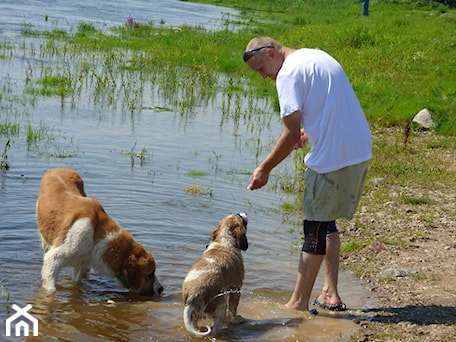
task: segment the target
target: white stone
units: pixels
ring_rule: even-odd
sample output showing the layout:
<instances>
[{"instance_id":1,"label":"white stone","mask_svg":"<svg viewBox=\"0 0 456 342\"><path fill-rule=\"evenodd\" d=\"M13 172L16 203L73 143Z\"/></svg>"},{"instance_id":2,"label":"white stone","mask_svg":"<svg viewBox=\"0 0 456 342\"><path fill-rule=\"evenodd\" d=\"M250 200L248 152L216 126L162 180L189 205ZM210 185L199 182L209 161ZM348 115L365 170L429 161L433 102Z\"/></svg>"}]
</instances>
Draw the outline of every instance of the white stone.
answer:
<instances>
[{"instance_id":1,"label":"white stone","mask_svg":"<svg viewBox=\"0 0 456 342\"><path fill-rule=\"evenodd\" d=\"M416 114L412 121L415 122L425 129L430 129L434 127L434 114L430 111L428 109L424 108Z\"/></svg>"}]
</instances>

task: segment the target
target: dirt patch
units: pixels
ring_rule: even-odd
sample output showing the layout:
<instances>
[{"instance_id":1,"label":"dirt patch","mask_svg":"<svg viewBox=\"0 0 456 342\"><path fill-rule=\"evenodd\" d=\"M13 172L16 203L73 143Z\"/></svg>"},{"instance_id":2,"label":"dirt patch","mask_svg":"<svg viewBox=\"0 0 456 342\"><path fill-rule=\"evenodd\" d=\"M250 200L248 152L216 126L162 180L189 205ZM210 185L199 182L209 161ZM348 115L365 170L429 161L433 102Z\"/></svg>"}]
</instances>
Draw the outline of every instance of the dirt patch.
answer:
<instances>
[{"instance_id":1,"label":"dirt patch","mask_svg":"<svg viewBox=\"0 0 456 342\"><path fill-rule=\"evenodd\" d=\"M342 242L347 244L357 241L362 246L356 250L343 252L342 266L367 282L370 290L376 293L381 305L365 312L366 316L355 319L360 326L360 332L352 339L362 341L456 341L456 149L451 139L436 136L428 132L417 132L404 146L399 132L385 131L374 134L374 158L369 179L358 213L354 220L340 224Z\"/></svg>"}]
</instances>

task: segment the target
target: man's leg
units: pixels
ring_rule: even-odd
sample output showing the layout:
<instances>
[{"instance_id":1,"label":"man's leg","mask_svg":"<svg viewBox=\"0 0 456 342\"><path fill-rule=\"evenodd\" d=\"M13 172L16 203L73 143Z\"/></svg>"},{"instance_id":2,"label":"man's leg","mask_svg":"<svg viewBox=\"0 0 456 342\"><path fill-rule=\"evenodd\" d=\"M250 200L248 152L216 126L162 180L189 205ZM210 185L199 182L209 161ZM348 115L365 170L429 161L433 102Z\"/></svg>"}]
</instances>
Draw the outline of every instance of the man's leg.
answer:
<instances>
[{"instance_id":1,"label":"man's leg","mask_svg":"<svg viewBox=\"0 0 456 342\"><path fill-rule=\"evenodd\" d=\"M309 311L309 301L312 290L321 265L325 257L327 237L327 233L330 228L336 231L335 222L324 222L304 220L303 228L304 234L304 239L295 288L293 293L289 301L286 305L289 308L305 311Z\"/></svg>"},{"instance_id":2,"label":"man's leg","mask_svg":"<svg viewBox=\"0 0 456 342\"><path fill-rule=\"evenodd\" d=\"M309 311L309 302L311 293L321 264L325 256L317 254L311 254L306 252L302 252L301 255L296 283L294 291L289 301L286 305L289 308L304 311Z\"/></svg>"},{"instance_id":3,"label":"man's leg","mask_svg":"<svg viewBox=\"0 0 456 342\"><path fill-rule=\"evenodd\" d=\"M331 305L335 305L342 304L342 301L339 295L338 290L338 277L339 269L340 247L340 241L339 234L337 231L327 235L327 239L326 254L323 262L325 267L325 281L323 286L322 291L318 298L318 301L323 304Z\"/></svg>"}]
</instances>

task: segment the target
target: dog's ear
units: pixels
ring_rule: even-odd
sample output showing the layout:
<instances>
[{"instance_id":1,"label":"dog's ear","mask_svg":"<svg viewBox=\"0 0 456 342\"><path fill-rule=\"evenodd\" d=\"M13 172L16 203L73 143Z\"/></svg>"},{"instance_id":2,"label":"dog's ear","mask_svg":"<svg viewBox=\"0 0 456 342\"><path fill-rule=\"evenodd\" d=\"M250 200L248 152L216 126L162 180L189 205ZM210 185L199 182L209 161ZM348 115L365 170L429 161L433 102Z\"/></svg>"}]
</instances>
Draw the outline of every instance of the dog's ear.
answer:
<instances>
[{"instance_id":1,"label":"dog's ear","mask_svg":"<svg viewBox=\"0 0 456 342\"><path fill-rule=\"evenodd\" d=\"M208 242L208 246L211 242L215 241L218 234L218 232L220 228L219 224L212 232L210 238Z\"/></svg>"},{"instance_id":2,"label":"dog's ear","mask_svg":"<svg viewBox=\"0 0 456 342\"><path fill-rule=\"evenodd\" d=\"M210 238L206 247L212 242L216 240L217 240L218 237L222 228L222 222L219 222L212 232Z\"/></svg>"},{"instance_id":3,"label":"dog's ear","mask_svg":"<svg viewBox=\"0 0 456 342\"><path fill-rule=\"evenodd\" d=\"M236 243L237 245L236 247L244 251L246 251L248 248L248 242L246 234L239 234L236 239Z\"/></svg>"},{"instance_id":4,"label":"dog's ear","mask_svg":"<svg viewBox=\"0 0 456 342\"><path fill-rule=\"evenodd\" d=\"M138 261L135 255L130 255L122 271L122 274L125 280L126 284L130 289L137 290L139 282Z\"/></svg>"}]
</instances>

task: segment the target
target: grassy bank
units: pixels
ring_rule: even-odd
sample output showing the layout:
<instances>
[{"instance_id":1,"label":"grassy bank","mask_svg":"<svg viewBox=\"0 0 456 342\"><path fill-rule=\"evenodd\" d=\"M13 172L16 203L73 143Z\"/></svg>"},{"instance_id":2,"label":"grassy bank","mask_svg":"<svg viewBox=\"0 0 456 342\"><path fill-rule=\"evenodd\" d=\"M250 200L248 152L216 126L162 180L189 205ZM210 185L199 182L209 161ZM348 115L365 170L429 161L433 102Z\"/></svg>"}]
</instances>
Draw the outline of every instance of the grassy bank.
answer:
<instances>
[{"instance_id":1,"label":"grassy bank","mask_svg":"<svg viewBox=\"0 0 456 342\"><path fill-rule=\"evenodd\" d=\"M341 1L260 1L252 2L229 0L203 0L197 2L205 2L239 9L248 24L235 35L236 42L230 41L226 44L234 50L242 51L247 41L253 36L262 35L272 36L286 45L294 47L314 47L326 50L340 61L350 78L371 123L383 126L404 125L418 111L424 107L431 109L437 116L437 129L438 133L454 135L456 131L456 54L456 11L432 1L371 1L369 17L362 16L360 1L347 0ZM220 54L230 53L221 49ZM254 84L261 86L258 81L254 80ZM242 68L240 60L237 67Z\"/></svg>"}]
</instances>

